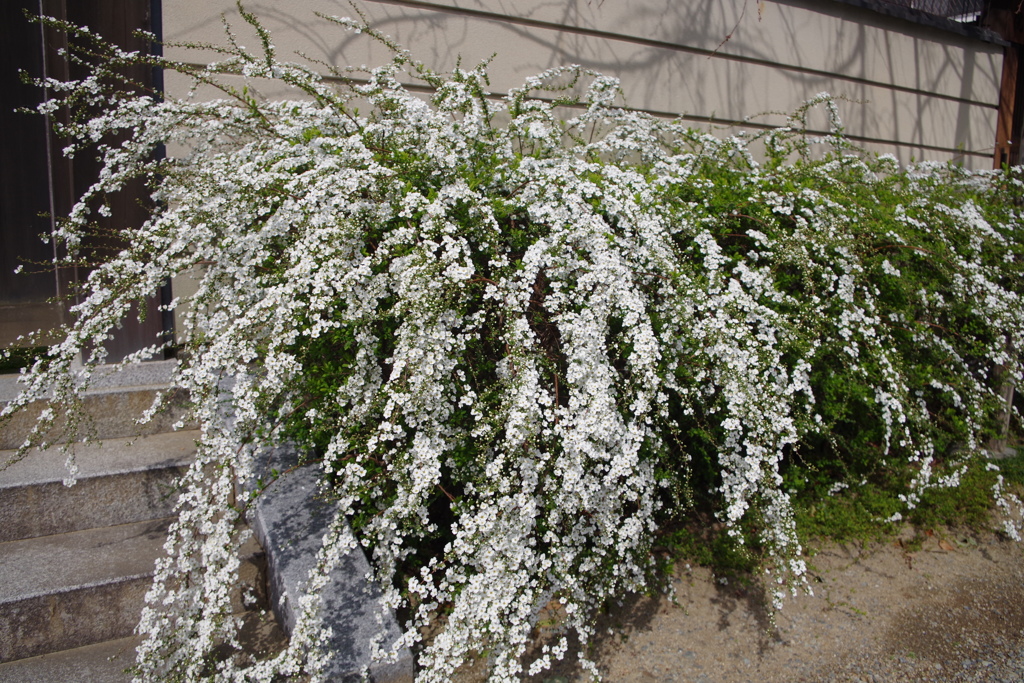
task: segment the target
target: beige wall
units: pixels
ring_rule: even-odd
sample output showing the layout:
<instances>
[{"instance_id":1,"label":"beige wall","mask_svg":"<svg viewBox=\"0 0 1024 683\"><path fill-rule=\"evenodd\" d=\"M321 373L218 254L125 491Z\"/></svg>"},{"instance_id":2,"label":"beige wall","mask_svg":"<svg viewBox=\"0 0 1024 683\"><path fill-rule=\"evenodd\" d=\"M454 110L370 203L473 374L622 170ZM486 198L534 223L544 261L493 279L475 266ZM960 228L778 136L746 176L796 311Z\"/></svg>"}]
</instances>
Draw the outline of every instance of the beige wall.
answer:
<instances>
[{"instance_id":1,"label":"beige wall","mask_svg":"<svg viewBox=\"0 0 1024 683\"><path fill-rule=\"evenodd\" d=\"M847 100L840 105L847 132L871 149L893 152L902 159L956 159L973 168L991 168L1002 52L999 46L824 0L801 2L742 0L441 0L415 2L363 0L359 5L375 26L412 50L416 57L439 70L451 69L460 55L465 65L496 55L491 68L493 92L502 93L520 84L523 78L553 66L578 63L620 78L628 106L661 115L681 115L699 124L743 122L749 116L762 125L781 122L780 115L755 116L768 111L789 111L822 90ZM288 58L295 49L337 65L377 65L388 59L385 49L362 36L354 36L314 16L316 11L345 17L354 13L345 0L291 0L287 2L246 2L271 31L280 55ZM238 16L232 0L164 0L164 34L166 41L225 41L219 15L224 14L239 33L242 44L254 48L259 44ZM168 56L202 63L210 54L170 47ZM181 82L169 81L170 94L183 94Z\"/></svg>"},{"instance_id":2,"label":"beige wall","mask_svg":"<svg viewBox=\"0 0 1024 683\"><path fill-rule=\"evenodd\" d=\"M522 84L524 78L554 66L578 63L620 78L627 105L659 115L683 116L700 126L719 125L734 131L747 116L762 124L782 123L781 115L754 116L767 111L789 112L822 90L844 99L841 110L848 133L869 150L893 153L904 162L914 159L956 160L971 168L991 168L1003 50L998 46L823 0L784 3L752 0L442 0L415 2L363 0L360 5L375 27L396 39L426 64L440 70L452 69L460 55L465 66L492 56L492 91L499 95ZM319 19L314 12L345 17L354 14L346 0L246 1L272 33L280 57L290 59L296 50L338 66L382 64L391 56L380 45ZM225 15L244 45L256 49L259 41L239 17L233 0L163 0L164 38L168 41L224 43L221 14ZM198 64L213 58L212 53L168 47L166 55ZM184 96L190 86L186 79L168 73L166 84L169 95ZM254 84L272 98L293 96L284 86L264 83ZM188 295L195 284L184 276L173 283L177 295ZM198 96L216 96L207 89Z\"/></svg>"}]
</instances>

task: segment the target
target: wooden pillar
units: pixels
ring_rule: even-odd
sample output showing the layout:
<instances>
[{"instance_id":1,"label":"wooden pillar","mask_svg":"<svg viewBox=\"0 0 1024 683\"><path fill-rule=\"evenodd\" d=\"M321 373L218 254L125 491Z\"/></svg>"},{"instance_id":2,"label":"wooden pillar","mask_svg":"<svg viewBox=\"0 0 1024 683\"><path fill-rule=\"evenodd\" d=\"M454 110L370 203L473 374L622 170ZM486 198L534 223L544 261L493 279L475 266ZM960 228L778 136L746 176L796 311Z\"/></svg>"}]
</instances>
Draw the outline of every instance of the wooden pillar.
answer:
<instances>
[{"instance_id":1,"label":"wooden pillar","mask_svg":"<svg viewBox=\"0 0 1024 683\"><path fill-rule=\"evenodd\" d=\"M1003 164L1017 165L1022 163L1021 150L1021 141L1024 118L1024 9L1018 0L990 0L981 23L986 28L996 33L1009 43L1004 49L1004 60L1000 87L994 159L994 168L1001 168Z\"/></svg>"},{"instance_id":2,"label":"wooden pillar","mask_svg":"<svg viewBox=\"0 0 1024 683\"><path fill-rule=\"evenodd\" d=\"M1021 96L1021 81L1024 74L1021 70L1022 52L1020 44L1012 43L1004 48L1004 57L1000 93L994 161L994 168L1000 168L1006 165L1016 165L1021 163L1021 152L1020 110L1024 105Z\"/></svg>"},{"instance_id":3,"label":"wooden pillar","mask_svg":"<svg viewBox=\"0 0 1024 683\"><path fill-rule=\"evenodd\" d=\"M1009 43L1004 49L1004 60L1000 86L998 112L993 162L994 168L1024 163L1021 153L1021 140L1024 118L1024 15L1018 0L989 0L981 24L996 33ZM1000 434L988 444L988 449L995 454L1006 450L1010 436L1010 423L1015 392L1015 383L1004 367L996 367L994 379L1004 406L998 415ZM1013 353L1012 341L1007 336L1006 343L1008 352Z\"/></svg>"}]
</instances>

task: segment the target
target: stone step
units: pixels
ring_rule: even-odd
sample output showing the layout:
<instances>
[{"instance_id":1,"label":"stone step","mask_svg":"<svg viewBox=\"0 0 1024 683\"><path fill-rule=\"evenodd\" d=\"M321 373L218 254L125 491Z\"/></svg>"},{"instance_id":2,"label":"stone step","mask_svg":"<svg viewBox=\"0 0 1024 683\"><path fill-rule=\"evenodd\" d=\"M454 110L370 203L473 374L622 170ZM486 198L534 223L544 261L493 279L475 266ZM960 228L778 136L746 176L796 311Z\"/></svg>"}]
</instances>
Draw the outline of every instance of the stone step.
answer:
<instances>
[{"instance_id":1,"label":"stone step","mask_svg":"<svg viewBox=\"0 0 1024 683\"><path fill-rule=\"evenodd\" d=\"M0 662L18 660L129 636L137 624L152 577L157 557L163 554L163 546L171 519L162 519L15 541L0 543ZM265 558L257 543L251 541L242 548L241 586L233 597L233 611L266 607ZM253 594L253 604L243 604L242 592Z\"/></svg>"},{"instance_id":2,"label":"stone step","mask_svg":"<svg viewBox=\"0 0 1024 683\"><path fill-rule=\"evenodd\" d=\"M125 524L170 516L175 498L173 486L176 478L193 459L198 430L153 435L136 439L110 439L102 443L75 446L75 456L79 469L78 482L70 488L62 484L66 474L66 455L56 448L41 452L30 452L21 460L0 471L0 542L50 535L106 526ZM15 451L0 451L0 465L9 461Z\"/></svg>"},{"instance_id":3,"label":"stone step","mask_svg":"<svg viewBox=\"0 0 1024 683\"><path fill-rule=\"evenodd\" d=\"M136 640L129 637L137 624L173 514L176 478L194 459L197 430L169 431L183 412L184 401L178 400L173 409L140 429L135 419L149 408L157 392L165 390L175 363L149 363L117 373L108 368L85 395L86 409L93 418L100 443L76 445L74 452L79 471L75 487L64 487L66 455L56 448L30 452L15 462L16 451L44 404L35 405L0 428L0 561L0 681L127 681L124 668L133 664ZM243 619L240 641L249 655L271 656L288 642L268 608L265 554L254 539L243 547L240 583L232 595L232 611ZM17 395L16 377L0 375L0 405ZM59 442L59 435L51 434L50 441Z\"/></svg>"},{"instance_id":4,"label":"stone step","mask_svg":"<svg viewBox=\"0 0 1024 683\"><path fill-rule=\"evenodd\" d=\"M125 671L135 663L135 649L140 641L139 637L133 636L0 664L0 683L130 683L133 676ZM280 652L287 644L287 638L270 613L258 610L250 610L240 614L242 625L238 638L245 652L259 659L269 658Z\"/></svg>"},{"instance_id":5,"label":"stone step","mask_svg":"<svg viewBox=\"0 0 1024 683\"><path fill-rule=\"evenodd\" d=\"M124 670L134 664L134 651L138 638L128 637L6 663L0 664L0 683L130 683L133 677Z\"/></svg>"},{"instance_id":6,"label":"stone step","mask_svg":"<svg viewBox=\"0 0 1024 683\"><path fill-rule=\"evenodd\" d=\"M176 360L143 363L117 371L109 367L97 370L89 389L83 396L85 413L91 418L92 435L98 440L168 432L184 415L184 393L172 391L167 407L144 425L137 424L137 420L149 409L158 393L167 391L168 382ZM0 449L15 449L20 447L46 405L45 401L37 401L12 416L0 429ZM0 407L15 398L19 392L18 375L0 375ZM67 441L63 424L59 422L46 437L53 443Z\"/></svg>"},{"instance_id":7,"label":"stone step","mask_svg":"<svg viewBox=\"0 0 1024 683\"><path fill-rule=\"evenodd\" d=\"M164 519L0 543L0 661L9 661L82 646L130 635L137 623L152 576L156 558L160 555L170 520Z\"/></svg>"}]
</instances>

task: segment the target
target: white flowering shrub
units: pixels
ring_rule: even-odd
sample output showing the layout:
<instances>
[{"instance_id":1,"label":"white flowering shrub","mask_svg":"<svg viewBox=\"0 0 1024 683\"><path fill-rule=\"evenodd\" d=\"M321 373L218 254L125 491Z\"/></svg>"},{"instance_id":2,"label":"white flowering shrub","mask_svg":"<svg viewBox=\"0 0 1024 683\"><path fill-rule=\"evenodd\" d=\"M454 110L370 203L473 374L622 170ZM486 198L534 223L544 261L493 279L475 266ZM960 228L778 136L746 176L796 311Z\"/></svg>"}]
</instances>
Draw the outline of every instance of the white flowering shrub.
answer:
<instances>
[{"instance_id":1,"label":"white flowering shrub","mask_svg":"<svg viewBox=\"0 0 1024 683\"><path fill-rule=\"evenodd\" d=\"M173 382L190 393L190 416L202 427L197 461L185 475L179 513L140 624L139 680L262 680L318 672L325 658L315 590L342 554L359 545L367 550L387 607L407 616L402 641L381 644L381 656L406 644L418 652L418 681L444 681L475 652L489 655L494 680L515 680L564 656L570 633L587 643L596 611L610 598L646 588L653 576L652 547L663 524L684 514L696 499L711 500L736 543L755 545L775 601L801 584L804 568L785 476L800 470L846 485L888 463L904 474L906 508L931 486L949 486L994 432L1000 376L1019 380L1024 317L1020 297L1022 172L975 173L936 163L901 169L893 158L861 155L842 138L832 101L822 95L795 114L788 127L757 136L721 138L614 106L618 83L574 66L545 72L500 99L487 93L486 65L442 76L395 47L394 60L376 69L335 71L333 80L279 58L257 20L243 13L264 39L262 53L231 46L207 69L110 48L79 28L63 27L104 57L85 81L47 84L56 97L42 108L72 107L68 154L99 145L104 171L55 234L73 259L105 197L140 176L150 183L155 207L147 223L123 228L124 249L92 270L65 337L23 375L23 395L4 409L5 416L44 396L73 409L105 354L102 343L130 308L170 277L193 272L199 289L169 306L183 313L177 334L184 351ZM325 542L298 628L284 651L264 662L213 656L238 645L228 592L237 571L240 521L251 499L234 500L234 482L250 478L257 449L283 438L297 442L322 469L323 494L334 500L338 518ZM162 99L115 88L117 65L141 59L222 90L220 100ZM272 102L219 81L222 73L281 82L294 88L295 100ZM564 632L525 658L541 609L557 602ZM803 132L809 110L829 111L834 133L815 139ZM24 447L35 445L57 417L48 412ZM187 154L159 160L153 150L172 142ZM341 27L381 37L361 23L335 19ZM430 94L413 94L402 83L422 81ZM160 350L156 346L124 361L136 362Z\"/></svg>"}]
</instances>

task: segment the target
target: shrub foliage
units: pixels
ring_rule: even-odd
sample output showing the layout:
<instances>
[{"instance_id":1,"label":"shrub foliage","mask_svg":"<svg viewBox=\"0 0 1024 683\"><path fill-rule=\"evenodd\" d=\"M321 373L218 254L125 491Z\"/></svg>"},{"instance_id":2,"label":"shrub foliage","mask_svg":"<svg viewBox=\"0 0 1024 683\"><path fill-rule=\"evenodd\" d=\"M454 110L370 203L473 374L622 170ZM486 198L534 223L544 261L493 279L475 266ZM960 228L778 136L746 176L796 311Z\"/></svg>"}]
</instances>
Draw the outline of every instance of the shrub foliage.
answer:
<instances>
[{"instance_id":1,"label":"shrub foliage","mask_svg":"<svg viewBox=\"0 0 1024 683\"><path fill-rule=\"evenodd\" d=\"M779 130L723 138L616 107L617 82L575 66L547 71L502 98L489 95L486 66L437 74L394 45L394 60L374 70L331 70L330 78L279 58L259 22L242 12L263 39L254 53L234 44L207 68L116 50L82 29L66 26L94 73L83 81L46 84L55 97L41 109L70 108L68 153L99 147L104 171L55 233L73 260L106 196L138 177L148 180L156 207L144 226L123 227L124 249L93 268L64 337L23 374L23 395L3 410L6 415L48 394L73 409L105 354L101 343L138 302L172 276L192 273L198 291L169 305L182 312L175 384L190 391L191 416L201 427L198 459L183 479L179 511L142 620L138 674L142 680L257 679L317 671L324 660L315 591L342 554L360 545L367 550L387 608L408 616L402 641L380 644L381 656L402 645L417 647L420 681L443 681L474 652L489 655L495 681L542 670L567 650L567 637L556 638L525 660L539 611L557 600L565 633L589 640L593 615L607 599L649 586L659 528L708 503L735 543L753 547L775 602L805 574L790 495L809 486L899 483L904 513L931 487L950 487L998 429L1001 384L1020 377L1024 313L1020 299L1022 171L977 173L938 163L901 168L893 158L861 154L842 135L835 104L825 94L806 104ZM251 499L234 500L234 481L251 477L256 451L283 438L299 443L321 467L323 491L338 511L288 649L268 661L214 658L236 642L228 589L236 573L240 521ZM164 99L118 88L117 66L136 60L175 70L222 92L216 101ZM296 99L266 102L254 89L265 78L289 85ZM806 118L823 109L832 125L829 135L808 135ZM25 449L40 442L56 417L47 411ZM330 20L388 43L362 22ZM153 155L165 143L187 151L172 159ZM242 74L250 86L238 88L224 74ZM124 361L136 362L161 350L155 346ZM414 94L404 84L417 80L429 94ZM427 626L440 620L444 629L426 639ZM1014 500L996 491L1008 515Z\"/></svg>"}]
</instances>

